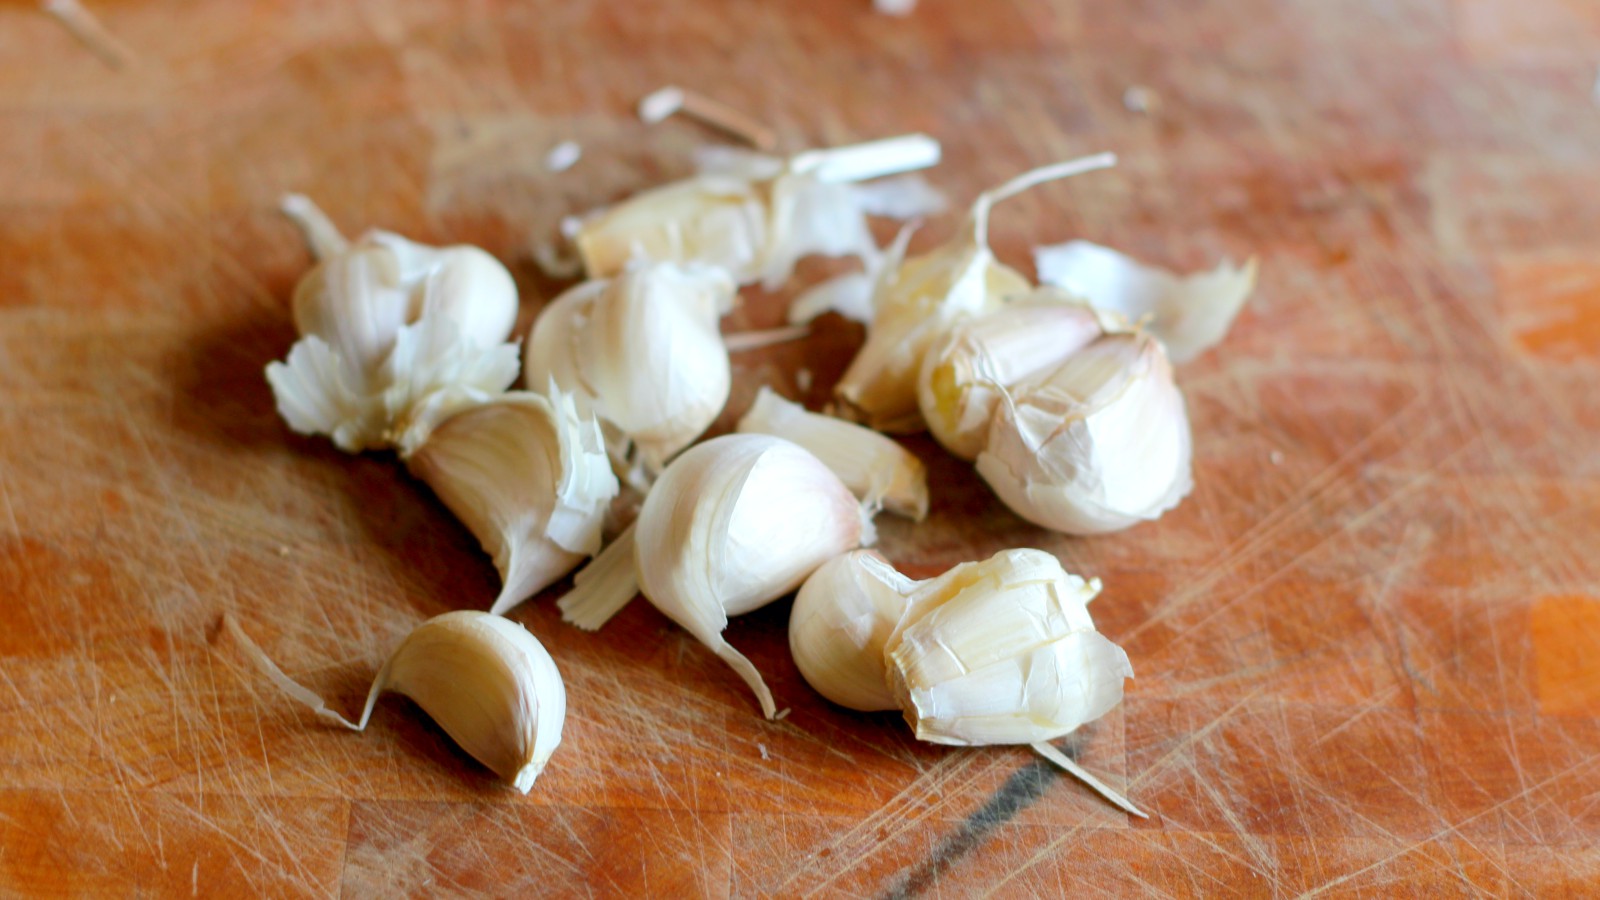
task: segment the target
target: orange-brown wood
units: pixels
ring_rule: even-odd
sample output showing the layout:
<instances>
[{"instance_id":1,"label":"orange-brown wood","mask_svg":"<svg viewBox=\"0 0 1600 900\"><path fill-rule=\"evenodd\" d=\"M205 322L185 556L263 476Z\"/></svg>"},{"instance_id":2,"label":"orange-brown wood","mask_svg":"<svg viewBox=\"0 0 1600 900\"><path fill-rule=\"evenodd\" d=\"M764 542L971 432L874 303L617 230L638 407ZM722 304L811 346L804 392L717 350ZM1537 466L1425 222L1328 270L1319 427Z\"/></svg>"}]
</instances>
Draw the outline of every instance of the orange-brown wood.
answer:
<instances>
[{"instance_id":1,"label":"orange-brown wood","mask_svg":"<svg viewBox=\"0 0 1600 900\"><path fill-rule=\"evenodd\" d=\"M1600 6L1586 0L923 3L909 19L875 16L866 0L795 3L110 3L85 0L132 59L115 69L32 3L0 5L0 783L0 894L635 895L1331 895L1590 893L1600 890L1600 257L1600 112L1590 94L1600 56ZM424 240L479 243L510 264L524 294L523 328L563 286L538 274L530 248L569 215L688 172L692 148L718 137L687 122L641 125L632 104L666 82L694 88L772 123L789 149L923 130L943 139L947 160L932 176L958 200L1030 165L1111 148L1123 165L1011 200L993 221L1001 256L1026 267L1028 244L1087 237L1181 269L1257 254L1262 284L1224 346L1180 370L1196 434L1196 492L1162 521L1094 540L1060 538L1025 525L925 437L907 441L933 476L933 513L922 527L881 519L882 551L920 575L1009 546L1042 546L1107 586L1093 612L1138 671L1122 707L1062 743L1153 815L1133 821L1019 749L956 750L916 743L896 717L835 710L806 688L786 654L786 601L737 620L729 632L793 714L767 723L733 673L642 602L597 635L563 626L548 594L514 613L548 646L566 678L570 709L563 745L526 798L498 784L405 701L386 699L364 735L329 728L268 686L216 624L229 611L295 677L350 711L388 651L422 617L490 602L498 580L469 534L387 455L348 456L282 426L261 372L293 342L287 298L309 255L274 203L285 190L312 194L346 230L382 225ZM743 355L725 429L764 382L820 405L861 334L831 318L808 341ZM783 298L750 293L729 329L777 325ZM546 172L545 152L567 138L585 147L570 172ZM1155 92L1148 115L1123 108L1132 85ZM949 234L953 215L927 225L918 247ZM830 270L808 262L795 284Z\"/></svg>"}]
</instances>

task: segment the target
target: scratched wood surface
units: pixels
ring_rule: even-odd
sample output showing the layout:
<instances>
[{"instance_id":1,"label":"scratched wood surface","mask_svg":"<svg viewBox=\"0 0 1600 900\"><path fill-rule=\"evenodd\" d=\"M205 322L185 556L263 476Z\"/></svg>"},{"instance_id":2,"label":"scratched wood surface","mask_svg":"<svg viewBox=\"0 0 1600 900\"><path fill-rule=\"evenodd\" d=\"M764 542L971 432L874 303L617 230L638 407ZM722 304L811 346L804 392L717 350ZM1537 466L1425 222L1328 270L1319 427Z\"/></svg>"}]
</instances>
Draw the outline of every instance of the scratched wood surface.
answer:
<instances>
[{"instance_id":1,"label":"scratched wood surface","mask_svg":"<svg viewBox=\"0 0 1600 900\"><path fill-rule=\"evenodd\" d=\"M406 3L93 3L132 59L113 69L30 3L0 5L0 853L0 894L80 894L858 896L1545 894L1600 891L1600 109L1589 96L1600 58L1600 7L1589 0L1291 0L967 3L929 0L908 20L876 17L861 3ZM216 624L231 611L293 675L349 710L394 642L424 616L488 603L497 579L468 534L387 456L349 457L280 425L261 371L293 341L286 300L309 256L273 204L288 189L313 194L347 230L379 224L425 240L478 242L509 263L524 291L524 326L562 286L538 275L530 249L561 217L684 173L706 133L686 124L643 127L630 106L664 82L696 87L771 121L792 149L922 129L944 140L947 161L932 176L957 199L1032 164L1112 148L1124 165L1010 202L994 222L1001 255L1025 265L1028 242L1087 237L1181 268L1258 254L1262 286L1224 346L1181 371L1196 432L1196 493L1160 523L1085 541L1028 528L926 439L909 442L934 475L933 515L921 529L883 521L883 550L921 575L1010 546L1043 546L1108 586L1094 613L1138 670L1123 706L1064 744L1153 814L1132 821L1019 750L919 746L894 716L842 713L809 692L786 655L784 602L737 621L730 631L793 714L767 723L732 674L643 603L594 636L562 626L547 595L514 614L546 643L565 675L571 705L563 745L528 797L503 789L403 701L385 701L367 734L330 730L264 684ZM732 416L762 382L793 392L802 367L819 402L861 333L830 320L807 342L740 359ZM751 295L729 328L775 324L778 300ZM586 148L571 172L545 172L544 152L566 138ZM1131 85L1155 92L1149 115L1122 106ZM948 217L925 228L924 246L953 227Z\"/></svg>"}]
</instances>

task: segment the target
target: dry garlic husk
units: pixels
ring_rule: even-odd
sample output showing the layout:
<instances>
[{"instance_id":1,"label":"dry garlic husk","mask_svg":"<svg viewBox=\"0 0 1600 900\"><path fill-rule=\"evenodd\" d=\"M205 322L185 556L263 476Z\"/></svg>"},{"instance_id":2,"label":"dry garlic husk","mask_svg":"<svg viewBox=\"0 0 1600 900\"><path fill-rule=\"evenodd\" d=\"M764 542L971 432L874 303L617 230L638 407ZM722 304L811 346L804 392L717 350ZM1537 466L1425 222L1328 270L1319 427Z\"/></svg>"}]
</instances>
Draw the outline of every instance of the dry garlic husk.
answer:
<instances>
[{"instance_id":1,"label":"dry garlic husk","mask_svg":"<svg viewBox=\"0 0 1600 900\"><path fill-rule=\"evenodd\" d=\"M910 135L859 145L802 153L786 161L776 173L767 176L763 166L745 162L724 172L710 172L644 192L585 220L575 242L591 278L612 277L637 259L671 262L698 262L727 269L741 285L759 281L771 290L787 279L796 261L805 255L856 255L867 263L876 260L877 251L865 219L863 203L847 183L927 167L939 161L939 144L926 136Z\"/></svg>"},{"instance_id":2,"label":"dry garlic husk","mask_svg":"<svg viewBox=\"0 0 1600 900\"><path fill-rule=\"evenodd\" d=\"M566 695L559 671L541 643L522 626L500 616L474 611L457 611L440 615L417 626L391 655L374 681L359 719L354 723L328 708L314 693L288 678L228 616L227 623L250 655L277 686L314 710L317 715L356 731L365 730L380 695L388 691L408 696L464 750L524 794L529 790L560 742L566 711Z\"/></svg>"},{"instance_id":3,"label":"dry garlic husk","mask_svg":"<svg viewBox=\"0 0 1600 900\"><path fill-rule=\"evenodd\" d=\"M1256 266L1254 259L1239 268L1227 260L1209 272L1183 276L1143 264L1115 250L1082 240L1036 248L1035 259L1040 282L1059 286L1082 297L1097 308L1118 313L1131 322L1143 322L1145 328L1163 342L1173 362L1184 363L1220 342L1255 286Z\"/></svg>"},{"instance_id":4,"label":"dry garlic husk","mask_svg":"<svg viewBox=\"0 0 1600 900\"><path fill-rule=\"evenodd\" d=\"M811 412L763 386L747 414L737 423L738 432L774 435L796 443L824 462L858 498L870 505L919 521L926 517L929 500L925 468L915 456L890 438L855 424Z\"/></svg>"},{"instance_id":5,"label":"dry garlic husk","mask_svg":"<svg viewBox=\"0 0 1600 900\"><path fill-rule=\"evenodd\" d=\"M488 253L471 246L428 247L387 232L371 231L350 245L319 210L302 196L286 199L283 209L300 223L320 261L298 284L293 301L294 322L301 336L285 361L266 368L281 416L300 434L328 434L340 448L352 452L392 444L394 421L429 390L457 387L493 392L506 389L517 375L516 347L505 343L517 314L517 290L507 270Z\"/></svg>"},{"instance_id":6,"label":"dry garlic husk","mask_svg":"<svg viewBox=\"0 0 1600 900\"><path fill-rule=\"evenodd\" d=\"M873 316L864 345L842 377L835 391L851 418L878 430L896 432L916 431L924 424L918 407L917 382L925 352L944 331L962 319L979 316L998 308L1005 300L1027 293L1032 287L1025 277L996 259L988 243L988 218L993 204L1041 183L1113 165L1116 158L1108 153L1036 169L978 196L960 236L924 255L902 260L907 235L904 231L881 266L873 291Z\"/></svg>"},{"instance_id":7,"label":"dry garlic husk","mask_svg":"<svg viewBox=\"0 0 1600 900\"><path fill-rule=\"evenodd\" d=\"M1041 288L988 314L956 323L926 352L918 381L918 407L930 433L955 456L970 461L978 456L987 440L990 420L1001 401L1001 393L1034 376L1051 371L1076 352L1103 334L1100 318L1081 301L1056 288Z\"/></svg>"},{"instance_id":8,"label":"dry garlic husk","mask_svg":"<svg viewBox=\"0 0 1600 900\"><path fill-rule=\"evenodd\" d=\"M1027 381L1003 398L991 421L985 446L976 459L977 470L1012 511L1040 526L1072 534L1112 532L1155 517L1176 506L1191 488L1191 435L1184 400L1174 381L1172 368L1159 341L1145 333L1107 334L1072 355L1050 374Z\"/></svg>"},{"instance_id":9,"label":"dry garlic husk","mask_svg":"<svg viewBox=\"0 0 1600 900\"><path fill-rule=\"evenodd\" d=\"M541 314L531 331L525 365L527 385L554 384L574 396L580 412L591 413L635 445L646 467L653 472L707 429L725 405L730 389L730 362L719 328L720 317L732 309L736 287L725 271L707 266L639 262L611 280L586 282L562 294Z\"/></svg>"},{"instance_id":10,"label":"dry garlic husk","mask_svg":"<svg viewBox=\"0 0 1600 900\"><path fill-rule=\"evenodd\" d=\"M502 614L563 576L599 549L602 526L609 503L619 489L594 418L578 414L571 397L553 387L546 396L524 391L453 402L445 394L435 394L402 440L402 453L411 472L425 482L478 539L501 573L503 587L490 612Z\"/></svg>"},{"instance_id":11,"label":"dry garlic husk","mask_svg":"<svg viewBox=\"0 0 1600 900\"><path fill-rule=\"evenodd\" d=\"M792 656L806 681L831 702L856 710L873 711L899 708L897 700L889 687L885 665L885 647L919 583L902 575L874 551L856 550L828 561L808 578L798 592L790 615L789 640Z\"/></svg>"},{"instance_id":12,"label":"dry garlic husk","mask_svg":"<svg viewBox=\"0 0 1600 900\"><path fill-rule=\"evenodd\" d=\"M764 714L772 719L776 709L770 692L754 665L721 637L730 617L754 610L797 588L822 563L874 539L868 514L842 482L819 458L792 442L767 435L729 434L693 446L670 463L648 493L634 527L596 560L578 576L577 585L559 602L565 620L589 629L598 628L638 592L733 667L758 696ZM633 571L628 573L626 554L631 543Z\"/></svg>"}]
</instances>

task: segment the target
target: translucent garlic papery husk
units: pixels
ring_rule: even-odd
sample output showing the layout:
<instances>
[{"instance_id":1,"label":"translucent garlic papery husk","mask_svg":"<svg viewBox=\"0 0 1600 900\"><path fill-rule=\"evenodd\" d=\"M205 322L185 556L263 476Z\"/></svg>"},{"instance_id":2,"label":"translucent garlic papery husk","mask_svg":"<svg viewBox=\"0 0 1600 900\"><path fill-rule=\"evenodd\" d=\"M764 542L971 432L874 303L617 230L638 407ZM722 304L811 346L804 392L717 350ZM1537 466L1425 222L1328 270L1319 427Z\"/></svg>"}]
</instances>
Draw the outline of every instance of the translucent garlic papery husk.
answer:
<instances>
[{"instance_id":1,"label":"translucent garlic papery husk","mask_svg":"<svg viewBox=\"0 0 1600 900\"><path fill-rule=\"evenodd\" d=\"M906 232L887 254L873 289L873 318L864 344L834 390L849 417L880 431L909 432L924 427L917 400L917 381L925 352L954 322L988 313L1009 299L1027 293L1032 287L1025 277L996 260L988 244L988 218L993 204L1041 183L1115 165L1113 154L1101 154L1033 170L981 195L975 201L960 235L927 254L903 260Z\"/></svg>"},{"instance_id":2,"label":"translucent garlic papery husk","mask_svg":"<svg viewBox=\"0 0 1600 900\"><path fill-rule=\"evenodd\" d=\"M298 221L321 260L298 284L293 301L294 321L302 336L283 363L271 363L266 370L281 415L297 433L329 435L341 449L351 452L388 445L393 417L429 390L460 384L488 390L503 390L515 377L515 348L504 344L517 316L517 293L510 275L494 258L473 246L431 248L383 231L371 231L354 244L348 244L329 220L307 198L292 196L284 201L284 210Z\"/></svg>"},{"instance_id":3,"label":"translucent garlic papery husk","mask_svg":"<svg viewBox=\"0 0 1600 900\"><path fill-rule=\"evenodd\" d=\"M764 387L737 426L738 432L768 434L797 443L823 461L856 496L873 508L879 507L919 522L927 516L929 500L925 467L915 456L890 438L849 422L811 412Z\"/></svg>"},{"instance_id":4,"label":"translucent garlic papery husk","mask_svg":"<svg viewBox=\"0 0 1600 900\"><path fill-rule=\"evenodd\" d=\"M1163 342L1173 362L1184 363L1221 341L1254 287L1257 267L1253 258L1240 268L1227 261L1208 272L1184 276L1143 264L1115 250L1082 240L1035 249L1035 260L1041 282L1062 287L1081 296L1098 308L1116 312L1131 322L1145 322L1144 327Z\"/></svg>"},{"instance_id":5,"label":"translucent garlic papery husk","mask_svg":"<svg viewBox=\"0 0 1600 900\"><path fill-rule=\"evenodd\" d=\"M730 665L756 693L766 718L777 712L771 694L754 665L722 638L730 616L749 612L792 591L824 562L874 539L869 515L834 473L811 453L788 441L766 435L734 434L715 438L690 448L668 465L647 496L631 534L635 578L640 593ZM566 620L597 628L631 598L632 580L626 577L625 560L610 548L594 562L600 573L589 579L587 568L561 605Z\"/></svg>"},{"instance_id":6,"label":"translucent garlic papery husk","mask_svg":"<svg viewBox=\"0 0 1600 900\"><path fill-rule=\"evenodd\" d=\"M465 751L523 793L527 793L560 743L566 709L566 698L561 675L544 647L519 624L495 615L471 610L443 614L418 625L391 655L373 682L360 718L354 723L328 708L322 699L284 674L229 616L226 624L258 666L281 689L313 710L318 716L355 731L364 731L381 694L391 692L408 696Z\"/></svg>"},{"instance_id":7,"label":"translucent garlic papery husk","mask_svg":"<svg viewBox=\"0 0 1600 900\"><path fill-rule=\"evenodd\" d=\"M853 146L806 152L789 159L775 175L760 178L762 168L741 163L721 172L711 172L644 192L587 218L577 236L577 244L590 277L611 277L637 259L671 262L698 262L725 268L741 285L758 281L773 290L788 278L797 259L807 255L858 255L865 263L875 260L877 252L860 202L847 183L935 165L939 155L938 143L922 135L909 135Z\"/></svg>"},{"instance_id":8,"label":"translucent garlic papery husk","mask_svg":"<svg viewBox=\"0 0 1600 900\"><path fill-rule=\"evenodd\" d=\"M987 440L990 420L1001 401L1001 393L1036 375L1053 370L1073 354L1104 333L1100 317L1078 299L1056 288L1041 288L990 313L955 324L926 352L918 382L918 407L930 433L955 456L969 461L977 457Z\"/></svg>"},{"instance_id":9,"label":"translucent garlic papery husk","mask_svg":"<svg viewBox=\"0 0 1600 900\"><path fill-rule=\"evenodd\" d=\"M811 575L799 590L790 614L789 633L790 652L807 683L833 703L861 711L898 709L898 701L889 688L885 659L885 647L919 583L903 576L873 551L857 550L832 559Z\"/></svg>"},{"instance_id":10,"label":"translucent garlic papery husk","mask_svg":"<svg viewBox=\"0 0 1600 900\"><path fill-rule=\"evenodd\" d=\"M411 449L405 460L411 472L426 483L479 540L501 574L503 586L490 611L500 615L560 578L599 549L602 526L609 503L619 490L594 419L578 413L570 396L553 388L548 397L526 392L515 392L458 403L444 403L412 424L404 444Z\"/></svg>"},{"instance_id":11,"label":"translucent garlic papery husk","mask_svg":"<svg viewBox=\"0 0 1600 900\"><path fill-rule=\"evenodd\" d=\"M707 266L664 263L635 264L612 280L583 283L560 296L540 316L531 331L525 368L528 385L552 382L575 397L579 410L592 413L636 445L645 468L657 472L669 458L697 438L722 411L730 390L730 363L718 322L734 305L736 285L724 271Z\"/></svg>"},{"instance_id":12,"label":"translucent garlic papery husk","mask_svg":"<svg viewBox=\"0 0 1600 900\"><path fill-rule=\"evenodd\" d=\"M1050 374L1027 382L1005 397L991 420L986 446L975 461L978 472L1013 512L1038 525L1071 534L1102 534L1155 518L1177 505L1191 489L1191 433L1183 399L1160 341L1140 332L1105 335L1076 353Z\"/></svg>"}]
</instances>

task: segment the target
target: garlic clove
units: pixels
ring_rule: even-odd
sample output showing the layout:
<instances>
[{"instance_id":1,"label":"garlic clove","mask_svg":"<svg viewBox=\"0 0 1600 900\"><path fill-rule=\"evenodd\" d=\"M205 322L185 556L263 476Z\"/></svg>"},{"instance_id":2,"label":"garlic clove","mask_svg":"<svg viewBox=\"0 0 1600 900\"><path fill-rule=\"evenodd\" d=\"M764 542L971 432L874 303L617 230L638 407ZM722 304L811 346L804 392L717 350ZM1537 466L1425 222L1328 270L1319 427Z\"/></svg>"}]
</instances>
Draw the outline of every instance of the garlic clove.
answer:
<instances>
[{"instance_id":1,"label":"garlic clove","mask_svg":"<svg viewBox=\"0 0 1600 900\"><path fill-rule=\"evenodd\" d=\"M1097 308L1113 311L1136 323L1149 318L1145 328L1163 342L1173 362L1185 363L1221 341L1255 286L1256 264L1253 259L1240 268L1227 261L1208 272L1184 276L1143 264L1115 250L1082 240L1035 249L1035 261L1041 282L1056 285L1084 297Z\"/></svg>"},{"instance_id":2,"label":"garlic clove","mask_svg":"<svg viewBox=\"0 0 1600 900\"><path fill-rule=\"evenodd\" d=\"M709 427L726 403L731 384L731 367L718 323L735 301L735 284L724 271L707 266L641 262L630 267L613 280L584 283L560 296L536 321L530 336L525 378L529 384L553 383L576 397L580 409L593 413L636 445L647 470L656 471Z\"/></svg>"},{"instance_id":3,"label":"garlic clove","mask_svg":"<svg viewBox=\"0 0 1600 900\"><path fill-rule=\"evenodd\" d=\"M789 623L789 641L792 655L805 681L830 701L853 710L871 711L897 709L898 702L888 685L884 647L908 607L908 598L918 583L904 577L873 551L856 550L830 560L808 577L796 596Z\"/></svg>"},{"instance_id":4,"label":"garlic clove","mask_svg":"<svg viewBox=\"0 0 1600 900\"><path fill-rule=\"evenodd\" d=\"M734 434L715 438L690 448L668 466L647 495L634 529L636 574L641 592L648 600L732 666L756 693L768 719L775 715L775 704L757 669L721 637L729 616L751 611L795 589L822 563L871 539L870 520L838 477L811 453L788 441L766 435Z\"/></svg>"},{"instance_id":5,"label":"garlic clove","mask_svg":"<svg viewBox=\"0 0 1600 900\"><path fill-rule=\"evenodd\" d=\"M242 630L230 615L224 622L258 666L280 688L321 716L357 732L365 729L381 693L392 692L408 696L467 753L526 794L560 743L566 710L566 697L561 675L545 648L523 626L501 617L477 611L457 611L440 615L417 626L391 655L373 682L359 720L353 723L331 710L312 692L288 678Z\"/></svg>"},{"instance_id":6,"label":"garlic clove","mask_svg":"<svg viewBox=\"0 0 1600 900\"><path fill-rule=\"evenodd\" d=\"M1096 632L1086 607L1101 585L1066 573L1054 556L1035 549L1006 550L985 561L964 564L918 586L911 594L909 607L887 642L885 654L890 688L919 739L948 744L1032 743L1057 738L1104 714L1121 700L1123 679L1133 674L1123 651Z\"/></svg>"},{"instance_id":7,"label":"garlic clove","mask_svg":"<svg viewBox=\"0 0 1600 900\"><path fill-rule=\"evenodd\" d=\"M1110 532L1156 518L1179 503L1191 488L1191 435L1184 402L1161 344L1147 333L1108 334L1070 357L1050 375L1023 384L1002 403L990 424L987 444L976 460L978 472L1008 507L1032 523L1074 535Z\"/></svg>"},{"instance_id":8,"label":"garlic clove","mask_svg":"<svg viewBox=\"0 0 1600 900\"><path fill-rule=\"evenodd\" d=\"M556 390L550 398L525 392L513 392L469 404L458 412L447 408L440 424L417 426L426 436L406 442L417 447L405 461L412 473L425 482L478 539L502 575L503 588L490 610L499 615L561 578L598 549L606 508L620 488L607 460L595 420L579 416L570 397Z\"/></svg>"},{"instance_id":9,"label":"garlic clove","mask_svg":"<svg viewBox=\"0 0 1600 900\"><path fill-rule=\"evenodd\" d=\"M971 461L981 452L1002 390L1012 388L1027 378L1052 369L1103 333L1097 314L1078 300L1054 288L1044 288L985 315L957 323L928 348L918 380L918 408L931 434L955 456Z\"/></svg>"},{"instance_id":10,"label":"garlic clove","mask_svg":"<svg viewBox=\"0 0 1600 900\"><path fill-rule=\"evenodd\" d=\"M1116 157L1108 153L1035 169L979 195L972 206L961 234L927 254L898 262L895 252L904 253L903 241L885 260L873 292L873 318L864 344L836 386L836 394L849 417L879 431L908 432L923 427L916 389L925 353L944 331L960 320L988 313L1010 298L1028 293L1032 286L1020 273L996 260L988 244L988 218L993 204L1042 183L1113 165Z\"/></svg>"},{"instance_id":11,"label":"garlic clove","mask_svg":"<svg viewBox=\"0 0 1600 900\"><path fill-rule=\"evenodd\" d=\"M861 501L920 522L927 515L929 500L925 468L917 458L895 441L869 429L825 415L814 414L763 386L749 410L736 426L739 432L771 435L789 440L807 450L828 466Z\"/></svg>"},{"instance_id":12,"label":"garlic clove","mask_svg":"<svg viewBox=\"0 0 1600 900\"><path fill-rule=\"evenodd\" d=\"M670 262L698 262L728 270L742 283L759 279L768 238L767 212L763 195L752 182L721 175L704 175L641 192L626 201L586 218L575 240L589 278L609 278L620 274L635 260Z\"/></svg>"}]
</instances>

